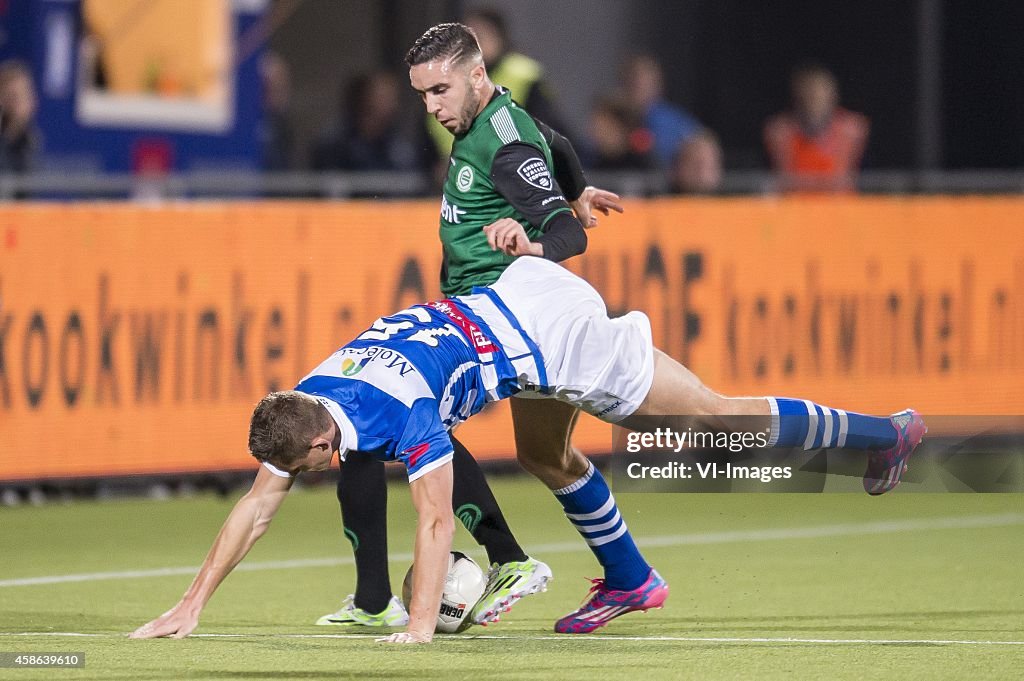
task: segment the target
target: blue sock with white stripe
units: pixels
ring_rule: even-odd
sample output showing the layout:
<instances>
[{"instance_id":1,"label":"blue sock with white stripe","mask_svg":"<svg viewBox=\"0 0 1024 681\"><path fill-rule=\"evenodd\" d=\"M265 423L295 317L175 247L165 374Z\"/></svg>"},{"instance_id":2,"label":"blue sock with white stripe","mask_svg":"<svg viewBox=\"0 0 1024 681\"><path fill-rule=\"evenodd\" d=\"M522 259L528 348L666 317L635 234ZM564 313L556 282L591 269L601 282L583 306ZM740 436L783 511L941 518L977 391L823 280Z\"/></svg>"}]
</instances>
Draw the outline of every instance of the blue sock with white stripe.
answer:
<instances>
[{"instance_id":1,"label":"blue sock with white stripe","mask_svg":"<svg viewBox=\"0 0 1024 681\"><path fill-rule=\"evenodd\" d=\"M827 447L842 447L879 450L893 447L897 441L897 433L889 418L865 415L833 409L805 400L776 397L768 397L772 416L772 432L768 446L789 447L801 447L806 450Z\"/></svg>"},{"instance_id":2,"label":"blue sock with white stripe","mask_svg":"<svg viewBox=\"0 0 1024 681\"><path fill-rule=\"evenodd\" d=\"M613 496L604 478L591 463L586 474L571 485L554 491L568 518L580 533L605 571L605 583L610 588L618 590L633 590L647 581L651 569L640 553L620 514Z\"/></svg>"}]
</instances>

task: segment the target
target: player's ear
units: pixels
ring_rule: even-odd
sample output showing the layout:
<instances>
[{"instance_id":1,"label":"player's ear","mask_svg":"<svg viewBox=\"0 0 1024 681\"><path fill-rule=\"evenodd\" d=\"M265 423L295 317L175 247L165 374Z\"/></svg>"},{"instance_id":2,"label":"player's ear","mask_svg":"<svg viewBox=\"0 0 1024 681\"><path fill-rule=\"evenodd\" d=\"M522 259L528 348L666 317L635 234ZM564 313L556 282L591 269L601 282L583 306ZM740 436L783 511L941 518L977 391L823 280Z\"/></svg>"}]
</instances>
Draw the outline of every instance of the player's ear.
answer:
<instances>
[{"instance_id":1,"label":"player's ear","mask_svg":"<svg viewBox=\"0 0 1024 681\"><path fill-rule=\"evenodd\" d=\"M485 78L486 70L482 61L476 61L470 69L470 81L474 88L479 87Z\"/></svg>"},{"instance_id":2,"label":"player's ear","mask_svg":"<svg viewBox=\"0 0 1024 681\"><path fill-rule=\"evenodd\" d=\"M331 447L331 441L327 438L322 435L314 438L310 445L310 449L318 449L322 451L330 451Z\"/></svg>"}]
</instances>

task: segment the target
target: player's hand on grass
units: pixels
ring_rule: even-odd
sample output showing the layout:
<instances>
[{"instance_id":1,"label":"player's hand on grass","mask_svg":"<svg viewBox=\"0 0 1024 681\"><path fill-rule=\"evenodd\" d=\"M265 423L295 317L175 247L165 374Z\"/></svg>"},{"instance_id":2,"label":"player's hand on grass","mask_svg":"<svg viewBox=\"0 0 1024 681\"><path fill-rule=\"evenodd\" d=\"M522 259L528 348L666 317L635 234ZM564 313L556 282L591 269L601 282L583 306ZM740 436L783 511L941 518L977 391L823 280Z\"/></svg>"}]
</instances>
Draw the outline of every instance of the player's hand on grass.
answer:
<instances>
[{"instance_id":1,"label":"player's hand on grass","mask_svg":"<svg viewBox=\"0 0 1024 681\"><path fill-rule=\"evenodd\" d=\"M610 211L613 210L619 213L623 213L625 208L619 203L621 199L618 195L612 192L594 187L589 185L578 198L570 203L577 217L585 228L591 228L597 226L598 222L595 212L600 212L606 216L610 215Z\"/></svg>"},{"instance_id":2,"label":"player's hand on grass","mask_svg":"<svg viewBox=\"0 0 1024 681\"><path fill-rule=\"evenodd\" d=\"M406 631L394 633L386 637L376 639L376 642L381 643L430 643L432 640L432 634L424 634Z\"/></svg>"},{"instance_id":3,"label":"player's hand on grass","mask_svg":"<svg viewBox=\"0 0 1024 681\"><path fill-rule=\"evenodd\" d=\"M198 626L199 618L198 613L193 613L180 603L159 617L143 625L130 634L129 638L144 639L162 637L183 638L189 635Z\"/></svg>"},{"instance_id":4,"label":"player's hand on grass","mask_svg":"<svg viewBox=\"0 0 1024 681\"><path fill-rule=\"evenodd\" d=\"M509 256L521 256L526 255L543 256L543 248L542 244L531 242L526 234L524 227L516 220L509 218L503 218L484 227L483 230L487 236L491 250L500 250Z\"/></svg>"}]
</instances>

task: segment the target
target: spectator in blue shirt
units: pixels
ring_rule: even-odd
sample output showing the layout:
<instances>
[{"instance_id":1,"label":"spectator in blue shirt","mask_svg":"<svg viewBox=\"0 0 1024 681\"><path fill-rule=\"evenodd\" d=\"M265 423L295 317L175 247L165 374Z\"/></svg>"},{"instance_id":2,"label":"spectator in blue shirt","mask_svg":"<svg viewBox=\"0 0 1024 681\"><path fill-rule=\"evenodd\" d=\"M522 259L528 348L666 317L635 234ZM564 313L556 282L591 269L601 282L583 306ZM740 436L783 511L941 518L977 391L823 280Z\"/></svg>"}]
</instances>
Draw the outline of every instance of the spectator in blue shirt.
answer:
<instances>
[{"instance_id":1,"label":"spectator in blue shirt","mask_svg":"<svg viewBox=\"0 0 1024 681\"><path fill-rule=\"evenodd\" d=\"M681 108L665 100L663 92L663 76L661 66L651 55L636 55L628 60L623 71L623 87L626 100L642 124L651 133L653 144L652 151L659 165L667 169L671 166L678 151L687 140L701 130L702 126L696 118Z\"/></svg>"}]
</instances>

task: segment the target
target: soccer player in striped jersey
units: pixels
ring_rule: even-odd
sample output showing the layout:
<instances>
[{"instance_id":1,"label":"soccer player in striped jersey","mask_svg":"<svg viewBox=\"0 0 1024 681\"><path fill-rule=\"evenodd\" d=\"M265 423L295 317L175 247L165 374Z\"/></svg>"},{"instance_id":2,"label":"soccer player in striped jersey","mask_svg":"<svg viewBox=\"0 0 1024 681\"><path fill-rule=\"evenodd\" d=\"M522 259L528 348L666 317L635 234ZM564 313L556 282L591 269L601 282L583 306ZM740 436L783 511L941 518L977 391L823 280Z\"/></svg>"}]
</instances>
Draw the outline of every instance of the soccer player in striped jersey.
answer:
<instances>
[{"instance_id":1,"label":"soccer player in striped jersey","mask_svg":"<svg viewBox=\"0 0 1024 681\"><path fill-rule=\"evenodd\" d=\"M584 280L543 258L524 257L511 264L491 287L476 287L472 294L416 306L377 320L371 328L327 358L291 391L272 393L259 402L250 422L249 449L263 464L250 491L234 507L195 579L178 606L135 631L133 637L186 636L196 628L201 610L216 588L266 529L297 473L328 468L336 452L343 460L350 450L406 464L418 518L414 554L414 591L407 630L379 640L398 644L432 641L454 529L451 431L491 402L518 395L532 397L537 404L567 403L609 422L630 425L632 417L686 414L713 428L727 415L753 416L770 435L770 446L791 447L845 446L870 451L864 481L867 492L880 495L896 486L925 430L922 418L911 409L886 418L843 412L800 400L772 397L725 397L710 390L690 371L653 347L649 319L640 311L610 320L603 299ZM600 506L592 511L568 514L597 553L626 531L609 495L591 486L598 473L583 456L571 452L559 469L547 468L537 475L562 498L563 505ZM585 605L556 624L561 633L588 633L623 614L660 607L667 596L668 586L653 569L641 589L615 590L599 579ZM514 251L527 245L521 231L507 247ZM820 428L826 420L839 428Z\"/></svg>"}]
</instances>

